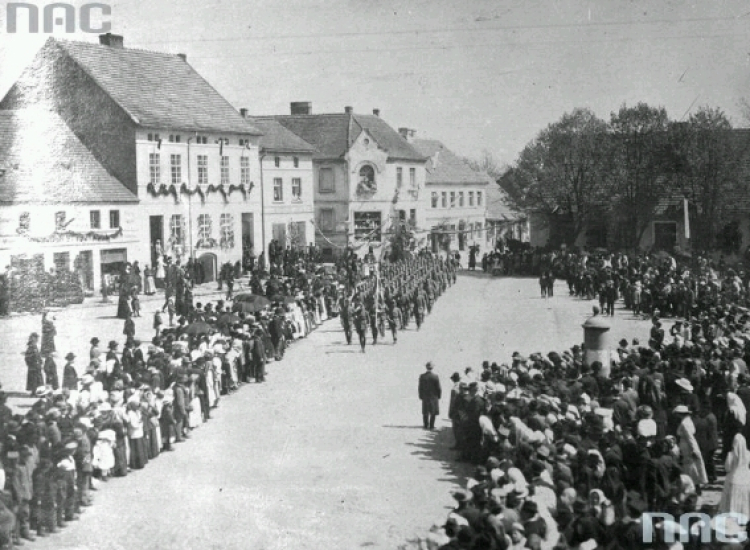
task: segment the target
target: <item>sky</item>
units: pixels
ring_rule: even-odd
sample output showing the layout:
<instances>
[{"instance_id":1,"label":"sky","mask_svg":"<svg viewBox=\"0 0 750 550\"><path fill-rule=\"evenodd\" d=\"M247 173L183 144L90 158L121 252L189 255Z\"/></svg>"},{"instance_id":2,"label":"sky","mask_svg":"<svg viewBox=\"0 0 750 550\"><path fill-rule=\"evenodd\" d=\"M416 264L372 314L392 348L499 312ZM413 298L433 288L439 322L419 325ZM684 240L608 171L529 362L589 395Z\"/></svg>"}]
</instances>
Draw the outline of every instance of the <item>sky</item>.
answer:
<instances>
[{"instance_id":1,"label":"sky","mask_svg":"<svg viewBox=\"0 0 750 550\"><path fill-rule=\"evenodd\" d=\"M739 101L750 96L750 0L673 1L669 0L251 0L125 0L110 0L112 33L124 35L125 47L186 54L189 63L237 108L247 108L252 115L288 114L290 101L311 101L313 113L343 112L350 105L356 113L369 114L377 107L390 126L415 128L417 138L439 139L457 154L477 158L487 150L500 165L513 163L524 146L542 129L576 107L588 107L605 120L623 104L642 102L665 107L671 119L681 120L703 105L722 108L735 126L748 126ZM0 95L4 94L50 35L30 33L21 19L17 34L7 33L5 2L0 2ZM66 34L61 26L52 34L59 38L97 42L96 34ZM50 3L30 0L41 7Z\"/></svg>"}]
</instances>

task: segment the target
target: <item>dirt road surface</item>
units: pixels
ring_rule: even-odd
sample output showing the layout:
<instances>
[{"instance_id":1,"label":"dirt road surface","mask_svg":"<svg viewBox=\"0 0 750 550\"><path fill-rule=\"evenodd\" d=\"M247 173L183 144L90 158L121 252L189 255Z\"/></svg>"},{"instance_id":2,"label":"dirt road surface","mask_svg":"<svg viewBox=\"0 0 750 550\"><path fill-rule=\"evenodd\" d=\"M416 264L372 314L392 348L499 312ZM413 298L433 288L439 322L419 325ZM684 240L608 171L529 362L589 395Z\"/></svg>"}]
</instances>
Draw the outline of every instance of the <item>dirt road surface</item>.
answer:
<instances>
[{"instance_id":1,"label":"dirt road surface","mask_svg":"<svg viewBox=\"0 0 750 550\"><path fill-rule=\"evenodd\" d=\"M191 439L153 461L145 469L98 486L94 505L61 533L28 545L36 549L162 549L173 548L278 550L379 548L392 549L443 519L453 502L449 492L465 480L469 466L454 463L450 422L446 417L451 373L472 366L477 370L483 360L508 361L515 350L525 354L564 349L582 341L582 325L594 303L568 297L563 283L557 284L558 297L540 299L536 280L491 278L464 273L439 301L419 332L413 327L401 335L395 347L387 335L385 343L367 347L366 354L346 344L337 319L328 322L304 340L295 343L282 362L271 363L266 384L246 386L222 400L211 421L195 430ZM70 350L86 358L91 336L122 341L122 321L114 319L115 304L105 307L81 307L57 312L58 349L62 356ZM4 341L2 379L5 389L23 389L25 370L22 353L28 333L40 330L39 315L0 321L0 337ZM422 431L416 379L429 359L434 362L444 387L441 415L435 432ZM648 323L620 310L612 321L613 343L622 337L647 339ZM150 340L152 314L160 301L143 302L143 317L136 320L139 338Z\"/></svg>"}]
</instances>

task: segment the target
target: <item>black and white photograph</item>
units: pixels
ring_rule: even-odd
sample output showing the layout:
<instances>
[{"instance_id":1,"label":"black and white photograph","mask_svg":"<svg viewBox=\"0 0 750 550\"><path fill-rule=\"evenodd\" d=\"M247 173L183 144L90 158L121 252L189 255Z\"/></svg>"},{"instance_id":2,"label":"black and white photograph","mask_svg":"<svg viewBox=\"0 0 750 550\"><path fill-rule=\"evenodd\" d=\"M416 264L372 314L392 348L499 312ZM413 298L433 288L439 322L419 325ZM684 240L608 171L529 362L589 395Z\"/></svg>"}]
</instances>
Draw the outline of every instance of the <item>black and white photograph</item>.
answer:
<instances>
[{"instance_id":1,"label":"black and white photograph","mask_svg":"<svg viewBox=\"0 0 750 550\"><path fill-rule=\"evenodd\" d=\"M0 2L0 549L77 550L750 550L750 0L73 0Z\"/></svg>"}]
</instances>

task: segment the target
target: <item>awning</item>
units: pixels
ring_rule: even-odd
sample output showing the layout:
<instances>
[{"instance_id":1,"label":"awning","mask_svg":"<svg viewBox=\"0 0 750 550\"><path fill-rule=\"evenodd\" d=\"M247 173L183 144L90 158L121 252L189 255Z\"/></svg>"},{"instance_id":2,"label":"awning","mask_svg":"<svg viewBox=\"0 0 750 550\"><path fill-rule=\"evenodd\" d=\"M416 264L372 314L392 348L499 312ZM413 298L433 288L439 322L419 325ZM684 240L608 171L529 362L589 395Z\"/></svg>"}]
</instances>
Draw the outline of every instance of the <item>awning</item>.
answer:
<instances>
[{"instance_id":1,"label":"awning","mask_svg":"<svg viewBox=\"0 0 750 550\"><path fill-rule=\"evenodd\" d=\"M101 250L101 263L104 264L119 263L123 263L127 261L127 249L114 249L110 250Z\"/></svg>"}]
</instances>

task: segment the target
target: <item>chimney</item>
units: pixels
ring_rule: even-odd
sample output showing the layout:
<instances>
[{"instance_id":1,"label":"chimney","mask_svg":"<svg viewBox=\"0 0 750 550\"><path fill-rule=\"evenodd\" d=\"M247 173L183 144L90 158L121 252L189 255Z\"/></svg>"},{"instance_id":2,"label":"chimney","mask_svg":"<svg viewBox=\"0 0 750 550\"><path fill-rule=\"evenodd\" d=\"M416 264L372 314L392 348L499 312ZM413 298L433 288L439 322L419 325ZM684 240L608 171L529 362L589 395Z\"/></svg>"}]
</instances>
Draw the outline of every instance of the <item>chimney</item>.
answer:
<instances>
[{"instance_id":1,"label":"chimney","mask_svg":"<svg viewBox=\"0 0 750 550\"><path fill-rule=\"evenodd\" d=\"M108 46L114 48L124 48L124 40L123 36L110 33L99 35L100 45Z\"/></svg>"},{"instance_id":2,"label":"chimney","mask_svg":"<svg viewBox=\"0 0 750 550\"><path fill-rule=\"evenodd\" d=\"M416 132L415 130L404 127L399 127L398 130L399 134L406 140L409 142L412 142L415 134Z\"/></svg>"},{"instance_id":3,"label":"chimney","mask_svg":"<svg viewBox=\"0 0 750 550\"><path fill-rule=\"evenodd\" d=\"M372 110L373 114L374 115L378 117L380 116L380 109L376 109L378 108Z\"/></svg>"},{"instance_id":4,"label":"chimney","mask_svg":"<svg viewBox=\"0 0 750 550\"><path fill-rule=\"evenodd\" d=\"M348 114L352 114L353 112L353 107L349 106L346 106L345 109L345 113Z\"/></svg>"},{"instance_id":5,"label":"chimney","mask_svg":"<svg viewBox=\"0 0 750 550\"><path fill-rule=\"evenodd\" d=\"M241 108L239 111L241 116L244 118L247 118L248 113L248 109L246 108Z\"/></svg>"},{"instance_id":6,"label":"chimney","mask_svg":"<svg viewBox=\"0 0 750 550\"><path fill-rule=\"evenodd\" d=\"M184 62L187 62L187 59L186 54L182 53L178 53L177 56L178 57Z\"/></svg>"},{"instance_id":7,"label":"chimney","mask_svg":"<svg viewBox=\"0 0 750 550\"><path fill-rule=\"evenodd\" d=\"M310 115L312 110L312 106L311 102L292 102L290 105L290 109L291 115Z\"/></svg>"}]
</instances>

